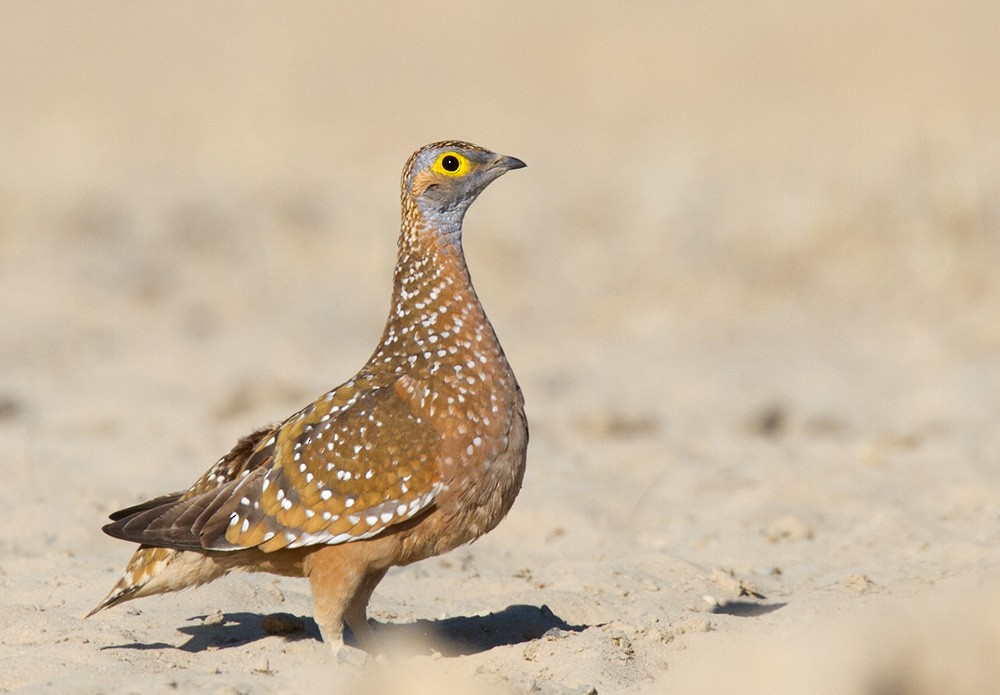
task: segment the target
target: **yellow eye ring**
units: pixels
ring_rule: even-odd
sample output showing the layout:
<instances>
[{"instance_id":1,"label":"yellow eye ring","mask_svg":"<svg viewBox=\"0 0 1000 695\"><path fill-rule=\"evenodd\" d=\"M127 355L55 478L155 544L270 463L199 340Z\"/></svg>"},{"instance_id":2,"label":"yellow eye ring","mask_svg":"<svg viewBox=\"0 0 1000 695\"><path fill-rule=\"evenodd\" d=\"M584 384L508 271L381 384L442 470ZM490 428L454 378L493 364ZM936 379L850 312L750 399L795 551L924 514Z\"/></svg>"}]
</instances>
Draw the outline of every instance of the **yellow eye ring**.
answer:
<instances>
[{"instance_id":1,"label":"yellow eye ring","mask_svg":"<svg viewBox=\"0 0 1000 695\"><path fill-rule=\"evenodd\" d=\"M455 152L445 152L439 156L433 165L432 170L437 173L452 177L462 177L469 173L471 166L469 160L465 157Z\"/></svg>"}]
</instances>

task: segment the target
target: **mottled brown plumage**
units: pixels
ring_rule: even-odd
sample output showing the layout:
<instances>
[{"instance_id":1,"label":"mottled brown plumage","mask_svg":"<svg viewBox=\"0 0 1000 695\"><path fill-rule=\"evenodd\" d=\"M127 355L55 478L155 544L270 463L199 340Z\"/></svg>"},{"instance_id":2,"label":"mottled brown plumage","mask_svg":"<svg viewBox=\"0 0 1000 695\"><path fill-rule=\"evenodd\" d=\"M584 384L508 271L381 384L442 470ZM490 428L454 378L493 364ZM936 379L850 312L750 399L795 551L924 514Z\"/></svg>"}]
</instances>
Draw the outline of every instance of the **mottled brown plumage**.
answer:
<instances>
[{"instance_id":1,"label":"mottled brown plumage","mask_svg":"<svg viewBox=\"0 0 1000 695\"><path fill-rule=\"evenodd\" d=\"M372 639L366 616L367 599L388 568L446 552L491 530L509 510L522 482L528 434L520 389L471 283L461 244L462 220L469 205L492 180L524 163L460 141L430 144L413 154L405 166L402 184L402 220L391 310L381 341L366 365L351 380L327 393L276 427L262 429L244 438L185 492L163 496L113 514L105 532L140 544L120 580L93 613L126 600L202 584L237 569L310 577L317 621L326 640L341 646L344 621L364 644Z\"/></svg>"}]
</instances>

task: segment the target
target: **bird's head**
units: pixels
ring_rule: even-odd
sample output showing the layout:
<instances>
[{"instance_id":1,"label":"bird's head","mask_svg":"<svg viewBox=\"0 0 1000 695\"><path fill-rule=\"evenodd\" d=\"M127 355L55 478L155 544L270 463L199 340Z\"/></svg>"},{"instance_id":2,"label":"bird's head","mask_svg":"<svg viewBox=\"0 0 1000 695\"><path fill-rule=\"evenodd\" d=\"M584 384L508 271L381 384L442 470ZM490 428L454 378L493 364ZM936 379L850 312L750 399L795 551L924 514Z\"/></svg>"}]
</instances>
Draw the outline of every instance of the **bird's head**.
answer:
<instances>
[{"instance_id":1,"label":"bird's head","mask_svg":"<svg viewBox=\"0 0 1000 695\"><path fill-rule=\"evenodd\" d=\"M425 146L412 155L403 171L402 192L404 204L412 200L426 220L443 231L450 228L459 228L466 211L482 190L493 181L508 171L526 166L521 160L493 152L469 143L458 141L444 141Z\"/></svg>"}]
</instances>

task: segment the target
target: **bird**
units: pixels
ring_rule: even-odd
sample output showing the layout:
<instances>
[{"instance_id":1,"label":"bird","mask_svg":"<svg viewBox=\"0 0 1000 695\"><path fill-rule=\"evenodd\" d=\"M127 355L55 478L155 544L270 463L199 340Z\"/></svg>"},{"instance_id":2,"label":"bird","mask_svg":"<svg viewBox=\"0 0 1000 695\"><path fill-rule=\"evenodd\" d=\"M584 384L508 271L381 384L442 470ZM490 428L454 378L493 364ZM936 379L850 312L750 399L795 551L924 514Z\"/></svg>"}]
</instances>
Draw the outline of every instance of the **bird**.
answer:
<instances>
[{"instance_id":1,"label":"bird","mask_svg":"<svg viewBox=\"0 0 1000 695\"><path fill-rule=\"evenodd\" d=\"M281 422L246 435L185 491L164 495L113 513L103 531L113 537L139 544L117 583L88 616L126 601L201 585L237 569L309 578L315 620L323 640L343 654L345 624L363 651L375 652L379 645L366 613L374 589L389 569L435 556L473 541L494 528L508 513L522 485L529 436L522 391L472 284L462 245L463 219L471 204L489 184L507 172L526 166L524 162L460 140L434 142L415 151L404 166L401 184L401 221L389 314L379 344L357 374Z\"/></svg>"}]
</instances>

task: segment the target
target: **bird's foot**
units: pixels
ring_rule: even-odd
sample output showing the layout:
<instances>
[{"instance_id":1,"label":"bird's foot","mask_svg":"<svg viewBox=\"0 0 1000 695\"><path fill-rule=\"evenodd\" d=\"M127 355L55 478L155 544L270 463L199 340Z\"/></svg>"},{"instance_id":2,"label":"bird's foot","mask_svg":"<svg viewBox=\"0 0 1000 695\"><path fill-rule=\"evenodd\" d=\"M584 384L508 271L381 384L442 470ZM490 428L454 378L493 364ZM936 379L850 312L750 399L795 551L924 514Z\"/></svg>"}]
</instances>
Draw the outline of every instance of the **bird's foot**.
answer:
<instances>
[{"instance_id":1,"label":"bird's foot","mask_svg":"<svg viewBox=\"0 0 1000 695\"><path fill-rule=\"evenodd\" d=\"M331 646L335 659L338 664L344 664L360 668L365 666L370 659L370 655L362 649L345 644L342 638L333 642Z\"/></svg>"}]
</instances>

